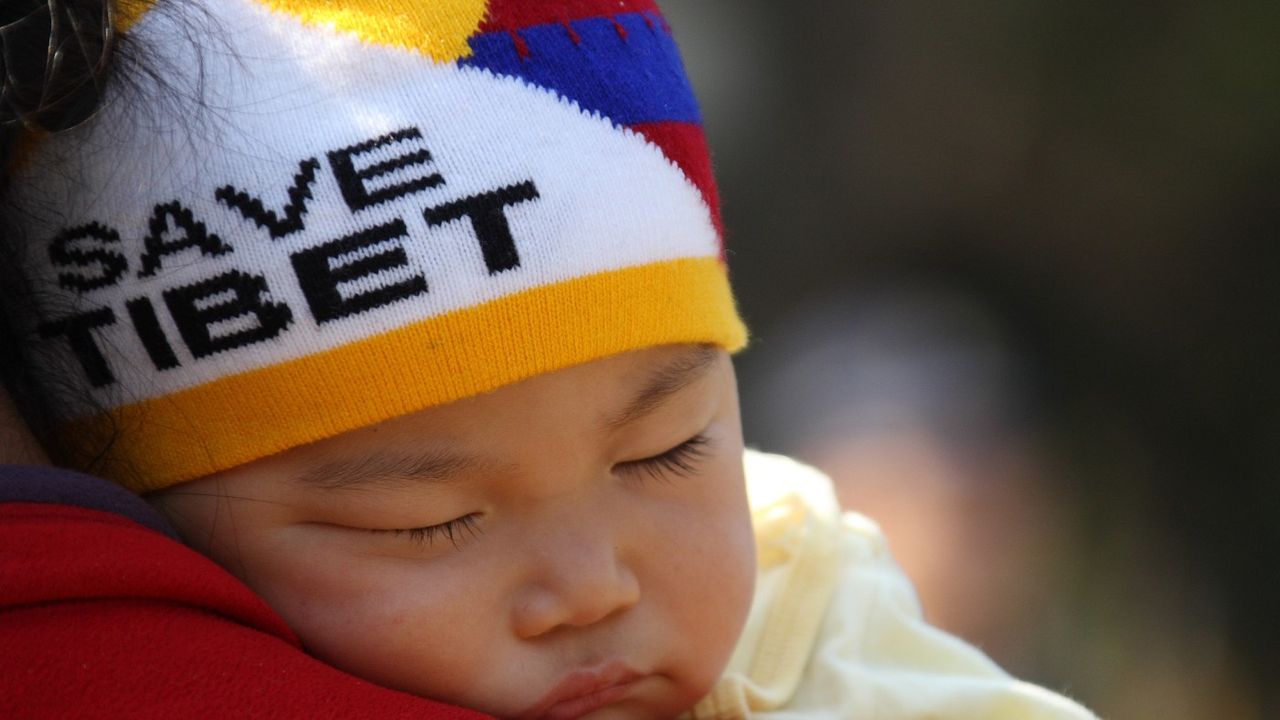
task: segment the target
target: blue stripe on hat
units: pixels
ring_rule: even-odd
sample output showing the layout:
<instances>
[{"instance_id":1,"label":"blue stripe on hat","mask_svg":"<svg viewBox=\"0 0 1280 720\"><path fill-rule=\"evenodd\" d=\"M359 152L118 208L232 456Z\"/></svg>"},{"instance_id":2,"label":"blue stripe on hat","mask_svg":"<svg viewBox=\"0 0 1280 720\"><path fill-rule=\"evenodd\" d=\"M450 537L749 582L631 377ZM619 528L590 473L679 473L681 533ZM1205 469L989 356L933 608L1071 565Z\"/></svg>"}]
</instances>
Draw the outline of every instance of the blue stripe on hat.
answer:
<instances>
[{"instance_id":1,"label":"blue stripe on hat","mask_svg":"<svg viewBox=\"0 0 1280 720\"><path fill-rule=\"evenodd\" d=\"M529 54L523 58L511 33L505 31L482 33L468 39L474 55L459 61L459 65L486 69L494 73L517 77L575 101L586 111L596 111L620 125L666 121L701 122L700 113L674 42L659 17L635 13L623 13L608 17L585 18L569 22L578 39L577 44L565 24L540 24L518 30ZM626 31L624 39L617 26Z\"/></svg>"}]
</instances>

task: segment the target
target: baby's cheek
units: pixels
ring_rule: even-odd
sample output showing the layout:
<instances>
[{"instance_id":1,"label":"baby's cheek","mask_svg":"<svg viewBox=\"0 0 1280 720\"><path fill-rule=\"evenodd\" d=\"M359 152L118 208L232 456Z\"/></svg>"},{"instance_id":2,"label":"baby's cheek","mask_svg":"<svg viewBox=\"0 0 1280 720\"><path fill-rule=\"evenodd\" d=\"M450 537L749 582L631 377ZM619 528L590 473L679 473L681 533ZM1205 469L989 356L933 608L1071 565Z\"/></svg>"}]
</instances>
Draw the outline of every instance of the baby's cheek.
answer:
<instances>
[{"instance_id":1,"label":"baby's cheek","mask_svg":"<svg viewBox=\"0 0 1280 720\"><path fill-rule=\"evenodd\" d=\"M366 571L346 558L326 560L313 554L302 562L273 564L266 572L251 574L254 587L285 620L314 652L320 652L332 647L358 645L361 638L385 634L389 629L403 624L406 615L394 601L394 596L377 576Z\"/></svg>"},{"instance_id":2,"label":"baby's cheek","mask_svg":"<svg viewBox=\"0 0 1280 720\"><path fill-rule=\"evenodd\" d=\"M449 601L411 572L391 572L384 568L360 569L339 563L332 567L294 574L290 588L277 607L311 653L333 665L374 682L410 692L445 697L453 696L470 670L470 657L482 648L482 638L467 636L473 625L460 614L458 603Z\"/></svg>"},{"instance_id":3,"label":"baby's cheek","mask_svg":"<svg viewBox=\"0 0 1280 720\"><path fill-rule=\"evenodd\" d=\"M720 676L735 646L749 610L755 579L754 545L748 518L722 506L718 512L702 511L700 516L680 519L685 532L678 539L668 543L653 556L661 563L654 569L662 576L661 587L654 587L650 595L665 605L675 625L672 640L681 679L680 685L692 695L691 702L700 699Z\"/></svg>"}]
</instances>

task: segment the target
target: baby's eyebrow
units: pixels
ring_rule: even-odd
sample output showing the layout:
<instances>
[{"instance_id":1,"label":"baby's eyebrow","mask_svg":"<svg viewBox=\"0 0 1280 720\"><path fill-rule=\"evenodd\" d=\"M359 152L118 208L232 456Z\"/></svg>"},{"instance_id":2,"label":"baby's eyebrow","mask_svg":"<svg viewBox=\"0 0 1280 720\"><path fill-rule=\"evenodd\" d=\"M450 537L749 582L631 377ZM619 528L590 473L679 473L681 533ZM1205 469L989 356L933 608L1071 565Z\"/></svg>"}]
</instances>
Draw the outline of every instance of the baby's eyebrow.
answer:
<instances>
[{"instance_id":1,"label":"baby's eyebrow","mask_svg":"<svg viewBox=\"0 0 1280 720\"><path fill-rule=\"evenodd\" d=\"M297 483L310 487L328 490L342 490L357 487L363 489L375 486L398 487L413 484L447 482L455 479L461 472L475 468L479 463L474 457L433 449L417 453L400 453L381 451L353 458L327 461L312 466L292 478Z\"/></svg>"},{"instance_id":2,"label":"baby's eyebrow","mask_svg":"<svg viewBox=\"0 0 1280 720\"><path fill-rule=\"evenodd\" d=\"M613 429L632 423L660 407L669 397L697 381L712 369L720 357L720 351L716 346L699 345L679 355L652 374L649 380L645 385L620 412L606 420L605 427Z\"/></svg>"}]
</instances>

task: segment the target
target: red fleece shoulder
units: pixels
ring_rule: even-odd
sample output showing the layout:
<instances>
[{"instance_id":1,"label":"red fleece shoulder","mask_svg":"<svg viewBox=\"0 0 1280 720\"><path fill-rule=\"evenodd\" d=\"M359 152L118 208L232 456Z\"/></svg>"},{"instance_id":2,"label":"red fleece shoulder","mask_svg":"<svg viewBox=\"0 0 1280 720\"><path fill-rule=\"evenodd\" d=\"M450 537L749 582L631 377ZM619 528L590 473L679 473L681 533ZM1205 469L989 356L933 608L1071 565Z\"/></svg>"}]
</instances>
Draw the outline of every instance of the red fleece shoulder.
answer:
<instances>
[{"instance_id":1,"label":"red fleece shoulder","mask_svg":"<svg viewBox=\"0 0 1280 720\"><path fill-rule=\"evenodd\" d=\"M0 607L53 602L92 601L106 598L144 600L186 605L225 616L297 646L293 633L273 611L247 587L210 560L179 543L118 515L76 507L43 503L7 503L0 506L0 547L13 549L0 555Z\"/></svg>"},{"instance_id":2,"label":"red fleece shoulder","mask_svg":"<svg viewBox=\"0 0 1280 720\"><path fill-rule=\"evenodd\" d=\"M364 717L469 720L485 716L377 686L341 672L305 654L283 622L245 586L207 559L176 542L115 514L67 506L35 503L0 503L0 639L0 717L130 717L134 718L213 717L330 718Z\"/></svg>"}]
</instances>

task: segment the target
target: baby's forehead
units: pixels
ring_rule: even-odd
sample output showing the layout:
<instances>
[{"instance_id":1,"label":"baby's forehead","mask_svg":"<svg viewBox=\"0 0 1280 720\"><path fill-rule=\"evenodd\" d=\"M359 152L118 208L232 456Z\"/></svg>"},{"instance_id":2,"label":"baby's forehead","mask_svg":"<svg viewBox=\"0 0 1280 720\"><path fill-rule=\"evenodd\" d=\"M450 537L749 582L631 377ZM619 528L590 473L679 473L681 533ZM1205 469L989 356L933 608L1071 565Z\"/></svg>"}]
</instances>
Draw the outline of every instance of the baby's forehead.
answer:
<instances>
[{"instance_id":1,"label":"baby's forehead","mask_svg":"<svg viewBox=\"0 0 1280 720\"><path fill-rule=\"evenodd\" d=\"M549 441L602 449L627 432L646 432L645 424L667 406L679 403L681 395L714 397L723 383L716 383L717 377L733 371L724 351L708 344L690 344L652 348L599 359L514 383L485 394L413 413L287 452L291 470L286 477L301 487L326 491L415 482L446 484L466 482L468 478L518 475L522 450L538 449L540 442Z\"/></svg>"}]
</instances>

